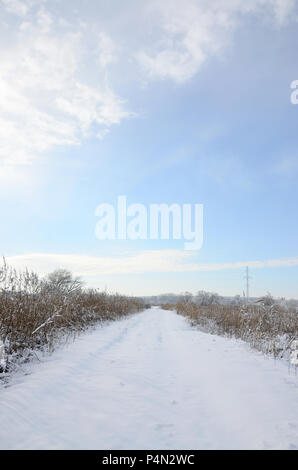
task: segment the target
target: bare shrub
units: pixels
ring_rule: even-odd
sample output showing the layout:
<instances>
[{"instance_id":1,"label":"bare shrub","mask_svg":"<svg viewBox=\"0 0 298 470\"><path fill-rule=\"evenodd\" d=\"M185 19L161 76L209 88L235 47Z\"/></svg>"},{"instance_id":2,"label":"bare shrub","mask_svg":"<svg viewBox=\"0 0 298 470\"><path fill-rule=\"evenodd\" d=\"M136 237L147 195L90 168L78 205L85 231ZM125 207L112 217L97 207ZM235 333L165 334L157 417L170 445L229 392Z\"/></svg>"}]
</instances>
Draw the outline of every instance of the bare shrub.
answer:
<instances>
[{"instance_id":1,"label":"bare shrub","mask_svg":"<svg viewBox=\"0 0 298 470\"><path fill-rule=\"evenodd\" d=\"M0 341L4 342L5 365L4 369L9 369L11 364L30 358L34 350L47 348L50 352L61 337L74 336L91 325L108 320L114 320L134 312L144 309L144 303L141 299L87 289L83 289L82 283L78 278L74 278L68 271L62 270L56 271L44 279L40 279L37 274L28 271L18 272L7 265L4 258L0 273Z\"/></svg>"},{"instance_id":2,"label":"bare shrub","mask_svg":"<svg viewBox=\"0 0 298 470\"><path fill-rule=\"evenodd\" d=\"M163 304L161 307L162 309L167 310L175 310L175 304L165 303L167 304Z\"/></svg>"},{"instance_id":3,"label":"bare shrub","mask_svg":"<svg viewBox=\"0 0 298 470\"><path fill-rule=\"evenodd\" d=\"M258 302L244 306L211 304L207 306L199 305L194 302L185 301L183 297L177 302L176 307L177 313L186 316L193 325L198 325L206 331L218 334L232 336L249 342L251 346L263 352L272 354L276 357L280 357L289 356L292 342L298 337L298 314L295 308L291 309L274 303L270 296L266 296Z\"/></svg>"}]
</instances>

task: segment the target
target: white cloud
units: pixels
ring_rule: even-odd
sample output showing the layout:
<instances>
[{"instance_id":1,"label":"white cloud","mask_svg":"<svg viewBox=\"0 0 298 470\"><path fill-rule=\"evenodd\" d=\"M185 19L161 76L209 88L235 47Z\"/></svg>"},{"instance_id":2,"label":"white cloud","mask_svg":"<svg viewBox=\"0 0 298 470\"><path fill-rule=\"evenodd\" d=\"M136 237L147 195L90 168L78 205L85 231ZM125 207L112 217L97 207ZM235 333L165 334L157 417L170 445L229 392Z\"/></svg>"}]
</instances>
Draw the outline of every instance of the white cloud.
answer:
<instances>
[{"instance_id":1,"label":"white cloud","mask_svg":"<svg viewBox=\"0 0 298 470\"><path fill-rule=\"evenodd\" d=\"M271 0L273 7L276 20L280 25L284 24L288 19L292 13L294 9L296 4L296 0Z\"/></svg>"},{"instance_id":2,"label":"white cloud","mask_svg":"<svg viewBox=\"0 0 298 470\"><path fill-rule=\"evenodd\" d=\"M119 124L121 120L132 115L132 113L125 111L123 106L124 102L119 98L110 90L101 91L98 89L91 88L77 82L68 94L67 92L68 97L58 97L56 102L59 109L69 115L75 118L84 136L88 136L88 131L91 127L93 123L107 127L102 131L106 132L108 127L114 124Z\"/></svg>"},{"instance_id":3,"label":"white cloud","mask_svg":"<svg viewBox=\"0 0 298 470\"><path fill-rule=\"evenodd\" d=\"M100 31L99 36L101 41L99 47L100 55L98 60L98 49L90 50L90 43L98 42L98 34L79 24L60 23L43 5L32 9L33 2L6 1L1 2L9 13L22 14L22 18L13 22L10 33L11 39L9 46L0 50L0 166L9 165L28 164L43 153L51 150L56 146L79 145L83 138L93 135L102 138L114 124L118 124L124 119L135 115L126 110L125 101L119 98L108 83L104 70L114 59L112 52L112 43L106 33Z\"/></svg>"},{"instance_id":4,"label":"white cloud","mask_svg":"<svg viewBox=\"0 0 298 470\"><path fill-rule=\"evenodd\" d=\"M244 15L252 14L264 16L266 18L271 17L275 23L281 26L288 20L296 5L296 0L251 0L247 2L240 0L213 0L212 2L204 0L188 0L187 4L178 0L166 0L162 2L154 0L148 6L149 13L154 16L156 23L159 27L158 40L153 42L150 46L140 51L136 56L151 78L158 79L170 78L177 82L182 82L193 77L208 58L220 54L232 38L233 31L240 25Z\"/></svg>"},{"instance_id":5,"label":"white cloud","mask_svg":"<svg viewBox=\"0 0 298 470\"><path fill-rule=\"evenodd\" d=\"M193 255L188 252L179 250L151 250L128 256L118 257L100 257L83 255L63 254L51 254L35 253L24 255L11 256L7 258L8 263L19 269L23 269L26 267L43 275L57 268L65 268L70 270L76 274L85 277L90 277L115 274L130 274L170 272L183 272L216 271L235 269L239 269L248 266L252 268L262 268L285 267L298 266L298 257L294 257L286 259L275 259L263 261L246 261L230 263L206 264L193 263Z\"/></svg>"},{"instance_id":6,"label":"white cloud","mask_svg":"<svg viewBox=\"0 0 298 470\"><path fill-rule=\"evenodd\" d=\"M42 32L46 33L50 31L53 24L53 19L50 13L44 8L40 8L40 9L37 14L37 23L40 28Z\"/></svg>"},{"instance_id":7,"label":"white cloud","mask_svg":"<svg viewBox=\"0 0 298 470\"><path fill-rule=\"evenodd\" d=\"M104 32L100 32L98 40L98 59L101 66L105 67L110 64L116 61L116 47L114 43L110 37Z\"/></svg>"},{"instance_id":8,"label":"white cloud","mask_svg":"<svg viewBox=\"0 0 298 470\"><path fill-rule=\"evenodd\" d=\"M234 30L240 25L244 15L253 14L269 18L277 24L282 25L287 21L296 4L296 0L251 0L247 2L240 0L187 0L187 6L179 0L151 0L138 6L137 15L130 4L126 19L117 19L117 40L101 26L115 24L99 17L80 21L79 16L75 19L71 12L62 14L58 4L54 7L47 0L0 0L0 6L4 24L8 25L7 30L1 33L3 46L0 53L0 166L32 163L37 157L60 146L80 145L84 138L95 136L101 139L117 124L123 120L137 115L128 110L125 100L121 99L113 89L108 72L113 64L117 63L119 54L125 67L135 67L132 58L136 56L146 72L146 78L162 79L169 78L181 83L194 76L209 57L221 54L231 39ZM137 20L139 25L136 32L134 27ZM136 75L130 71L127 76L131 77Z\"/></svg>"},{"instance_id":9,"label":"white cloud","mask_svg":"<svg viewBox=\"0 0 298 470\"><path fill-rule=\"evenodd\" d=\"M85 276L91 276L112 274L127 273L158 272L165 272L176 271L189 256L186 252L175 250L166 250L162 251L145 251L135 255L123 257L101 257L77 255L57 254L44 254L36 253L25 255L12 256L7 258L8 263L18 268L22 268L26 266L42 274L44 274L58 267L63 267L72 271L78 275Z\"/></svg>"},{"instance_id":10,"label":"white cloud","mask_svg":"<svg viewBox=\"0 0 298 470\"><path fill-rule=\"evenodd\" d=\"M1 2L6 10L11 13L17 14L17 15L21 16L25 16L29 9L28 1L27 3L25 0L1 0Z\"/></svg>"}]
</instances>

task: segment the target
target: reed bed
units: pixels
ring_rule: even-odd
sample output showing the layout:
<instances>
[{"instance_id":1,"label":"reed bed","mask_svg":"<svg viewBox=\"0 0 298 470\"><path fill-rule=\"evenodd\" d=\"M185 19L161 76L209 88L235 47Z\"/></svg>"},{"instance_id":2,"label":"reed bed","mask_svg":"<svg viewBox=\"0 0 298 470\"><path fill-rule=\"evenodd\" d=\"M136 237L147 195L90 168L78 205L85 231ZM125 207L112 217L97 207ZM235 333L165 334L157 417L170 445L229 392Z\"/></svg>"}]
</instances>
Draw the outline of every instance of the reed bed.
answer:
<instances>
[{"instance_id":1,"label":"reed bed","mask_svg":"<svg viewBox=\"0 0 298 470\"><path fill-rule=\"evenodd\" d=\"M177 313L186 316L190 321L192 325L196 325L208 332L238 338L247 342L253 347L267 354L271 354L275 357L290 357L291 349L298 337L298 314L296 308L290 309L277 304L267 305L262 302L243 306L231 305L222 305L216 304L204 306L198 305L194 302L181 299L175 306Z\"/></svg>"},{"instance_id":2,"label":"reed bed","mask_svg":"<svg viewBox=\"0 0 298 470\"><path fill-rule=\"evenodd\" d=\"M0 372L7 372L14 364L29 360L39 349L52 351L59 342L74 337L91 326L99 323L118 319L146 308L142 299L104 292L93 289L85 289L82 283L78 278L74 278L68 271L60 270L55 272L45 278L41 278L35 273L27 271L18 272L7 265L4 259L0 272L0 340L4 345L4 361L2 358Z\"/></svg>"}]
</instances>

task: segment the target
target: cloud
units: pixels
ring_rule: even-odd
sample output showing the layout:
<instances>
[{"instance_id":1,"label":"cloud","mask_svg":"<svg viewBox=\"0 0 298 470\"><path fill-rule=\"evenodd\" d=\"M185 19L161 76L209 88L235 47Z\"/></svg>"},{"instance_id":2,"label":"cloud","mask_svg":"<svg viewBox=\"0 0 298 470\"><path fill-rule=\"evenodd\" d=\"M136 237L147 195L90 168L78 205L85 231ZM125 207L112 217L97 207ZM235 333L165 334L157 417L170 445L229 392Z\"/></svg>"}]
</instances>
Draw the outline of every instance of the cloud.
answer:
<instances>
[{"instance_id":1,"label":"cloud","mask_svg":"<svg viewBox=\"0 0 298 470\"><path fill-rule=\"evenodd\" d=\"M247 2L240 0L188 0L187 5L179 0L149 0L135 8L133 2L128 2L126 18L106 21L100 7L95 8L98 14L88 18L88 9L84 10L85 22L80 20L80 14L75 16L71 8L65 10L46 0L0 0L2 19L0 62L0 168L4 165L28 165L46 152L54 151L58 146L79 146L86 138L95 137L101 139L116 125L129 118L136 117L136 113L130 111L125 100L118 96L112 85L110 70L118 63L117 73L126 72L126 67L134 68L136 64L132 59L136 57L147 79L171 79L180 84L196 75L200 68L210 57L221 56L233 37L233 33L242 23L244 16L254 15L269 19L276 25L282 26L287 22L296 5L296 0L251 0ZM132 77L139 75L133 70L125 75ZM104 30L103 24L112 31Z\"/></svg>"},{"instance_id":2,"label":"cloud","mask_svg":"<svg viewBox=\"0 0 298 470\"><path fill-rule=\"evenodd\" d=\"M113 90L104 72L111 62L116 60L112 41L104 31L95 31L78 22L67 23L62 21L39 2L38 6L32 1L22 1L2 0L2 8L6 9L9 26L9 41L6 48L2 48L0 56L0 166L31 164L34 159L58 146L80 145L84 138L95 136L102 138L114 124L118 124L124 119L136 116L126 109L126 103ZM90 43L98 46L90 50Z\"/></svg>"},{"instance_id":3,"label":"cloud","mask_svg":"<svg viewBox=\"0 0 298 470\"><path fill-rule=\"evenodd\" d=\"M98 41L98 59L101 66L105 67L110 64L116 61L116 47L114 43L110 37L104 32L100 32L99 34Z\"/></svg>"},{"instance_id":4,"label":"cloud","mask_svg":"<svg viewBox=\"0 0 298 470\"><path fill-rule=\"evenodd\" d=\"M297 172L298 168L298 157L295 155L291 155L293 156L286 157L282 159L277 163L273 169L274 173L280 176L285 176L296 177Z\"/></svg>"},{"instance_id":5,"label":"cloud","mask_svg":"<svg viewBox=\"0 0 298 470\"><path fill-rule=\"evenodd\" d=\"M171 272L196 272L217 271L243 268L247 266L255 269L260 268L289 267L298 266L298 257L294 257L286 259L275 259L263 261L245 261L230 263L206 264L193 263L192 259L193 255L188 252L177 250L151 250L128 256L118 257L100 257L84 255L66 254L56 254L36 253L13 256L7 258L7 262L11 265L19 269L23 269L26 267L43 275L57 268L65 268L83 277L90 277L117 274L131 274Z\"/></svg>"},{"instance_id":6,"label":"cloud","mask_svg":"<svg viewBox=\"0 0 298 470\"><path fill-rule=\"evenodd\" d=\"M30 7L30 2L29 2L25 0L1 0L1 2L6 10L11 13L17 14L17 15L21 16L25 16L27 13Z\"/></svg>"},{"instance_id":7,"label":"cloud","mask_svg":"<svg viewBox=\"0 0 298 470\"><path fill-rule=\"evenodd\" d=\"M271 0L270 4L272 4L275 16L277 23L281 25L285 23L291 15L295 8L296 4L296 0Z\"/></svg>"},{"instance_id":8,"label":"cloud","mask_svg":"<svg viewBox=\"0 0 298 470\"><path fill-rule=\"evenodd\" d=\"M133 274L145 272L166 272L175 271L181 268L184 260L189 257L184 252L176 250L166 250L162 251L145 251L135 255L123 257L100 257L79 255L57 254L46 254L36 253L25 255L12 256L7 258L8 263L20 269L26 267L43 274L59 267L63 267L72 271L81 276L92 276L112 274L131 273Z\"/></svg>"},{"instance_id":9,"label":"cloud","mask_svg":"<svg viewBox=\"0 0 298 470\"><path fill-rule=\"evenodd\" d=\"M149 48L138 51L137 58L152 79L171 79L178 83L186 81L194 76L207 59L215 55L220 55L231 40L233 33L243 20L244 15L258 15L266 18L271 17L277 26L282 26L287 22L296 5L296 0L251 0L247 2L240 0L213 0L212 2L204 0L188 0L187 5L179 0L164 0L163 2L157 1L151 1L148 6L148 10L155 19L159 32L157 38Z\"/></svg>"}]
</instances>

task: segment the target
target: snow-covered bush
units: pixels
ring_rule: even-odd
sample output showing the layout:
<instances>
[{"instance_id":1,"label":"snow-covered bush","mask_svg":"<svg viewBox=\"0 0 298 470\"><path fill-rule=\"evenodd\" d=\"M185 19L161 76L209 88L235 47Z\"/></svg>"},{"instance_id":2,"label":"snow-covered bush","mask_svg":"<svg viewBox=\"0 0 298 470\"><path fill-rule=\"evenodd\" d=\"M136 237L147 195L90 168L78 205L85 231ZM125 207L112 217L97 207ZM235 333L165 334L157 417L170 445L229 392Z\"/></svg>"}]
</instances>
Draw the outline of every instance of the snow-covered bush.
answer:
<instances>
[{"instance_id":1,"label":"snow-covered bush","mask_svg":"<svg viewBox=\"0 0 298 470\"><path fill-rule=\"evenodd\" d=\"M221 303L221 299L219 295L217 293L202 291L198 291L196 297L195 295L194 302L199 306L201 306L216 305Z\"/></svg>"},{"instance_id":2,"label":"snow-covered bush","mask_svg":"<svg viewBox=\"0 0 298 470\"><path fill-rule=\"evenodd\" d=\"M256 303L242 306L232 304L228 305L220 305L212 304L207 306L199 305L195 302L184 302L182 297L176 306L177 312L188 317L192 324L196 324L208 331L214 333L228 335L243 339L248 342L254 347L266 353L272 354L276 357L283 357L290 358L292 365L298 363L298 314L295 307L291 308L286 307L274 302L271 296L266 296Z\"/></svg>"},{"instance_id":3,"label":"snow-covered bush","mask_svg":"<svg viewBox=\"0 0 298 470\"><path fill-rule=\"evenodd\" d=\"M0 339L0 366L1 368L4 364L4 344Z\"/></svg>"},{"instance_id":4,"label":"snow-covered bush","mask_svg":"<svg viewBox=\"0 0 298 470\"><path fill-rule=\"evenodd\" d=\"M40 348L47 348L51 351L59 339L66 336L75 335L79 332L84 330L90 325L107 320L113 320L130 313L144 309L144 303L141 299L103 292L95 290L83 289L81 282L66 271L57 271L51 276L41 279L34 273L28 272L17 272L6 265L5 260L0 268L0 334L5 346L5 368L12 362L19 361L30 355L30 351Z\"/></svg>"}]
</instances>

